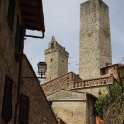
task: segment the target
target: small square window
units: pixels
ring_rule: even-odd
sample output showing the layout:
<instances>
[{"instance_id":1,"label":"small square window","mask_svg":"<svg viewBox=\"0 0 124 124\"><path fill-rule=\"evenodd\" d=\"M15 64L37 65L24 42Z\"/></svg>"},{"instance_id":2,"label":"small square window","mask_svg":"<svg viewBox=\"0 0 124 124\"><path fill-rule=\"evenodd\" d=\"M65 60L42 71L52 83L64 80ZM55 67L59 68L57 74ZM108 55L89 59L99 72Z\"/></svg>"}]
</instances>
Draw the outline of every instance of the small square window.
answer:
<instances>
[{"instance_id":1,"label":"small square window","mask_svg":"<svg viewBox=\"0 0 124 124\"><path fill-rule=\"evenodd\" d=\"M50 62L54 61L53 60L53 58L51 58Z\"/></svg>"}]
</instances>

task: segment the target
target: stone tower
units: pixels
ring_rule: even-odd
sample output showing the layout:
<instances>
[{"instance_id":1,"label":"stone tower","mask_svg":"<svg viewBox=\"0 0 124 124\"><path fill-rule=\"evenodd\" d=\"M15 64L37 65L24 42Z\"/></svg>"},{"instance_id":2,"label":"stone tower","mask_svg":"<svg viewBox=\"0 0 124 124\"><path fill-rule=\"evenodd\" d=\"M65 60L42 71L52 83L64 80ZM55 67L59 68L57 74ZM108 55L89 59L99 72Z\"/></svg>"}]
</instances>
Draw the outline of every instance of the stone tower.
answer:
<instances>
[{"instance_id":1,"label":"stone tower","mask_svg":"<svg viewBox=\"0 0 124 124\"><path fill-rule=\"evenodd\" d=\"M53 35L51 42L49 44L49 48L45 50L45 62L47 63L47 67L46 76L45 82L47 82L54 79L59 77L67 73L68 73L68 59L69 53L66 51L64 50L66 49L59 44L58 43L55 39Z\"/></svg>"},{"instance_id":2,"label":"stone tower","mask_svg":"<svg viewBox=\"0 0 124 124\"><path fill-rule=\"evenodd\" d=\"M83 79L96 78L100 76L100 68L112 63L111 47L110 32L109 13L109 9L107 5L101 0L89 0L86 2L81 4L80 7L80 62L79 66L80 70L79 69L80 77Z\"/></svg>"}]
</instances>

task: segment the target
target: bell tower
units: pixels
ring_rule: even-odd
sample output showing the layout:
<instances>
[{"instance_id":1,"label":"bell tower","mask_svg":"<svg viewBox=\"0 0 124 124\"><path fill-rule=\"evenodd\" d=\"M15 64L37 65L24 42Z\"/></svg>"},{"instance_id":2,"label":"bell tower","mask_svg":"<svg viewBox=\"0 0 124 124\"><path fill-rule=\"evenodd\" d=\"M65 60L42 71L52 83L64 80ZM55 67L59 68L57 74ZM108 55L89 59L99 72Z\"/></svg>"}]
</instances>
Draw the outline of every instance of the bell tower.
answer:
<instances>
[{"instance_id":1,"label":"bell tower","mask_svg":"<svg viewBox=\"0 0 124 124\"><path fill-rule=\"evenodd\" d=\"M106 66L106 64L111 64L112 62L111 46L110 31L109 11L109 9L107 5L101 0L88 0L80 5L80 58L79 69L80 77L83 79L95 78L100 77L100 68Z\"/></svg>"},{"instance_id":2,"label":"bell tower","mask_svg":"<svg viewBox=\"0 0 124 124\"><path fill-rule=\"evenodd\" d=\"M49 48L45 50L45 61L47 64L46 77L45 82L47 82L59 77L67 73L68 73L68 61L69 53L66 51L64 50L66 49L59 44L58 43L55 39L55 37L53 36L50 43L49 44Z\"/></svg>"}]
</instances>

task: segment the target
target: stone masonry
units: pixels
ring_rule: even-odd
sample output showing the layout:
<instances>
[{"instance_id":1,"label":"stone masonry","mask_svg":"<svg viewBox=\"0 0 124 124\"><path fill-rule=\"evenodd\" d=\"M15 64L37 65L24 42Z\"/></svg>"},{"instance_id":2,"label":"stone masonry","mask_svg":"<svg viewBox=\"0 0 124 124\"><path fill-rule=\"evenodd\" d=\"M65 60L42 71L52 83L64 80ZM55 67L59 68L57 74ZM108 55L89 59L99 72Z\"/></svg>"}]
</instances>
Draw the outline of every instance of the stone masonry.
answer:
<instances>
[{"instance_id":1,"label":"stone masonry","mask_svg":"<svg viewBox=\"0 0 124 124\"><path fill-rule=\"evenodd\" d=\"M100 77L100 68L105 66L107 64L105 63L111 64L112 62L111 48L110 35L109 13L108 7L102 0L90 0L83 3L80 6L80 64L79 69L80 77L83 79L87 79Z\"/></svg>"},{"instance_id":2,"label":"stone masonry","mask_svg":"<svg viewBox=\"0 0 124 124\"><path fill-rule=\"evenodd\" d=\"M54 79L59 77L67 73L68 73L68 59L69 53L64 50L66 49L59 44L57 42L53 36L52 39L50 43L49 44L49 48L45 50L45 61L47 64L46 78L45 82L47 82Z\"/></svg>"}]
</instances>

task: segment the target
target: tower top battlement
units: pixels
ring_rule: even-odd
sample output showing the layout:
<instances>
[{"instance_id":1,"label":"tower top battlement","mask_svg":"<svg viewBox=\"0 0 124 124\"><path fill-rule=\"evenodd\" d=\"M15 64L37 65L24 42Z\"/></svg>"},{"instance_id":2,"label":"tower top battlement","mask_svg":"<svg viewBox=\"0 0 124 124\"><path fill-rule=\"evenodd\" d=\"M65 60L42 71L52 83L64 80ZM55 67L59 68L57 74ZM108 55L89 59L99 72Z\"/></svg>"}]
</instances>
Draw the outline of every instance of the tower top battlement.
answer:
<instances>
[{"instance_id":1,"label":"tower top battlement","mask_svg":"<svg viewBox=\"0 0 124 124\"><path fill-rule=\"evenodd\" d=\"M66 51L65 51L65 47L63 47L56 41L54 36L53 36L50 43L49 44L48 49L45 50L45 54L48 54L52 52L58 51L65 52L66 52L66 56L68 56L70 54Z\"/></svg>"}]
</instances>

